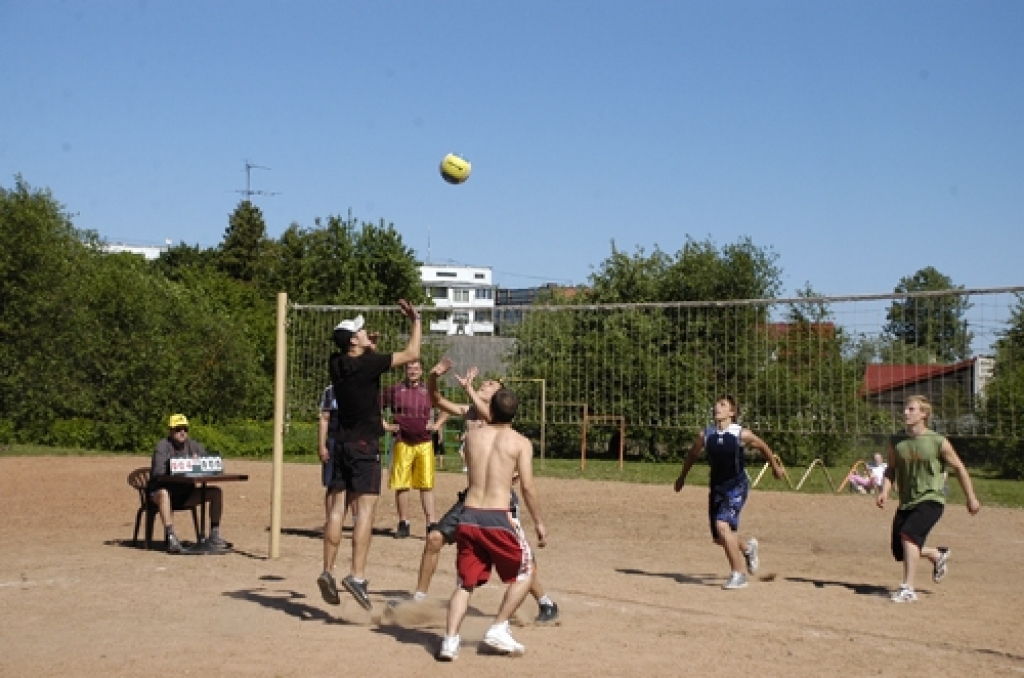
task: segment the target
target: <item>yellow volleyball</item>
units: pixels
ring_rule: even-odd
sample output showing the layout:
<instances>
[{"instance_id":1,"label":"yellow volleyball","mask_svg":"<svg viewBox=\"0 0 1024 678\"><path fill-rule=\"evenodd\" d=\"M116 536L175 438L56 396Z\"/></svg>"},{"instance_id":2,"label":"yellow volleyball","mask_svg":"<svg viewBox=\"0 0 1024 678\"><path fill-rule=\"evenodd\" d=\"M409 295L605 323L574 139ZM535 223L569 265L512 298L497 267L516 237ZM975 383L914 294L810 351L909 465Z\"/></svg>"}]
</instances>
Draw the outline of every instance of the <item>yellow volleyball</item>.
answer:
<instances>
[{"instance_id":1,"label":"yellow volleyball","mask_svg":"<svg viewBox=\"0 0 1024 678\"><path fill-rule=\"evenodd\" d=\"M440 166L440 173L444 180L452 184L460 184L466 181L469 177L471 170L471 163L465 159L455 154L450 153L442 159Z\"/></svg>"}]
</instances>

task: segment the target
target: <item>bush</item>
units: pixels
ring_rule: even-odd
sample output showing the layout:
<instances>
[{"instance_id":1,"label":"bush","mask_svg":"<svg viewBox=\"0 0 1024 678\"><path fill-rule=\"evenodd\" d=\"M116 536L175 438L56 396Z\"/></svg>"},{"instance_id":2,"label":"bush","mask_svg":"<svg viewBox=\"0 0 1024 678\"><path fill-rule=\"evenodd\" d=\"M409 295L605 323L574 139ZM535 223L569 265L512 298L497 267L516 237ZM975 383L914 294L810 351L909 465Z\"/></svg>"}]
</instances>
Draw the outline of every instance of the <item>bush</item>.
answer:
<instances>
[{"instance_id":1,"label":"bush","mask_svg":"<svg viewBox=\"0 0 1024 678\"><path fill-rule=\"evenodd\" d=\"M59 419L52 422L46 443L54 446L80 449L93 449L99 447L96 423L90 420L78 418Z\"/></svg>"},{"instance_id":2,"label":"bush","mask_svg":"<svg viewBox=\"0 0 1024 678\"><path fill-rule=\"evenodd\" d=\"M15 429L14 424L12 421L5 419L0 419L0 444L10 444L15 442Z\"/></svg>"}]
</instances>

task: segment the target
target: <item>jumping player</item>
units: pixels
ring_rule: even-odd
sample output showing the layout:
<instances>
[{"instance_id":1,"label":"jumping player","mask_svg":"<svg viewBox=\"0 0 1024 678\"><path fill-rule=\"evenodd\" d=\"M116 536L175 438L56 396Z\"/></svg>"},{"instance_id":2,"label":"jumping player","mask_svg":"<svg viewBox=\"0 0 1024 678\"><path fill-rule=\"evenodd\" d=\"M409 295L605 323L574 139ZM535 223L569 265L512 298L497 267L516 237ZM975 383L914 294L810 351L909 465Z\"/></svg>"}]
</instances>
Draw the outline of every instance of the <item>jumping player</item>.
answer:
<instances>
[{"instance_id":1,"label":"jumping player","mask_svg":"<svg viewBox=\"0 0 1024 678\"><path fill-rule=\"evenodd\" d=\"M341 322L334 331L334 341L340 350L329 358L330 373L338 410L338 424L333 451L334 476L329 487L332 495L329 518L325 527L323 570L317 581L324 601L337 606L340 602L333 570L340 543L346 501L333 496L344 491L353 507L355 524L352 535L352 556L350 573L341 581L344 587L365 610L372 609L365 572L376 507L380 492L381 470L378 442L383 433L380 393L380 376L389 370L419 359L422 333L420 315L407 301L399 300L399 306L403 315L412 322L406 347L400 352L381 354L373 351L377 338L366 331L362 316Z\"/></svg>"},{"instance_id":2,"label":"jumping player","mask_svg":"<svg viewBox=\"0 0 1024 678\"><path fill-rule=\"evenodd\" d=\"M893 482L897 485L900 503L893 520L891 540L891 549L895 560L903 563L903 582L891 598L894 603L915 602L917 598L914 586L916 563L921 558L927 558L933 565L933 582L940 583L947 571L950 550L945 547L924 547L925 540L943 514L946 498L943 491L945 470L952 469L965 493L967 511L974 516L980 509L968 471L947 439L927 428L932 409L927 397L914 395L908 398L904 413L906 432L890 450L890 459L884 478L882 489L876 500L877 506L883 509Z\"/></svg>"},{"instance_id":3,"label":"jumping player","mask_svg":"<svg viewBox=\"0 0 1024 678\"><path fill-rule=\"evenodd\" d=\"M547 532L540 514L532 473L532 445L528 439L512 429L511 422L518 408L518 399L511 390L502 387L492 397L490 406L491 424L467 431L466 454L469 485L456 536L458 548L457 565L459 585L450 599L446 632L437 656L440 661L453 661L458 655L460 643L459 631L475 588L488 582L492 567L509 586L498 612L484 637L484 644L504 654L521 655L526 651L509 633L509 620L528 592L533 574L532 552L520 526L511 519L508 506L515 474L519 472L523 499L534 521L539 547L546 544Z\"/></svg>"},{"instance_id":4,"label":"jumping player","mask_svg":"<svg viewBox=\"0 0 1024 678\"><path fill-rule=\"evenodd\" d=\"M465 418L467 429L475 428L485 425L490 414L490 402L493 395L502 385L494 380L485 380L478 391L472 384L478 373L475 367L469 368L465 377L456 377L473 404L454 403L443 396L439 391L437 378L448 372L452 365L451 359L445 358L428 373L427 384L433 406L445 414ZM413 595L415 602L425 599L443 547L455 543L457 526L463 509L466 494L465 490L458 494L458 500L444 515L438 523L430 525L421 558L416 590ZM547 595L540 580L535 559L530 592L538 604L539 612L534 622L538 624L557 624L559 617L558 605ZM518 498L513 489L511 493L509 511L517 522L519 514Z\"/></svg>"},{"instance_id":5,"label":"jumping player","mask_svg":"<svg viewBox=\"0 0 1024 678\"><path fill-rule=\"evenodd\" d=\"M749 482L744 465L744 446L759 450L772 467L774 476L778 479L783 478L783 470L768 445L748 429L736 424L737 408L735 399L728 394L717 399L714 408L714 423L697 436L684 462L681 472L674 485L676 493L683 488L687 475L702 449L706 450L711 469L709 484L709 518L711 533L716 544L722 546L731 568L731 573L723 588L729 590L744 588L748 582L740 567L745 559L748 574L755 574L759 566L758 542L755 537L747 540L745 549L741 550L738 532L740 515L749 493Z\"/></svg>"}]
</instances>

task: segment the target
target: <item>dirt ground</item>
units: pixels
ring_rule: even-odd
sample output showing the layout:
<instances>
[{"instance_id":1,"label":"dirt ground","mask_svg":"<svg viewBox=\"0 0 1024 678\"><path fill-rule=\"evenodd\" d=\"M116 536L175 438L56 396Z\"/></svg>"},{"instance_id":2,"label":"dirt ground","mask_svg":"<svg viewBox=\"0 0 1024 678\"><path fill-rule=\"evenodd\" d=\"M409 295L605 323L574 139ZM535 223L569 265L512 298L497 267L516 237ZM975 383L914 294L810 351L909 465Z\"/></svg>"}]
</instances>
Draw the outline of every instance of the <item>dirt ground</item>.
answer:
<instances>
[{"instance_id":1,"label":"dirt ground","mask_svg":"<svg viewBox=\"0 0 1024 678\"><path fill-rule=\"evenodd\" d=\"M727 568L722 551L709 541L705 515L706 488L688 487L678 496L670 487L539 479L551 544L539 552L542 579L561 608L562 623L555 627L532 626L537 605L528 598L513 633L527 648L525 657L513 659L480 653L478 646L504 589L493 584L476 592L464 627L462 655L451 665L433 660L443 630L445 601L454 583L454 550L446 548L427 603L401 605L381 618L387 602L413 589L425 530L421 513L415 514L412 539L394 540L389 534L396 521L393 496L382 496L368 570L374 611L368 614L344 593L342 606L325 605L314 582L321 569L322 496L318 466L285 465L281 558L269 560L271 464L229 460L225 471L250 474L250 482L225 485L224 535L236 545L232 553L216 556L175 556L130 545L138 495L125 484L128 472L149 462L143 457L1 458L0 466L0 676L216 675L221 676L435 675L600 676L721 675L816 676L837 671L851 676L1024 676L1024 511L986 507L972 519L962 505L949 506L930 543L952 547L949 574L940 586L931 583L930 567L920 566L919 603L896 606L886 596L901 576L887 551L891 508L880 512L869 498L754 491L744 514L744 531L761 540L761 577L742 591L721 591ZM437 491L438 509L446 509L462 482L461 474L440 473ZM195 536L186 514L178 513L178 533L187 540ZM344 575L350 550L347 533L337 567Z\"/></svg>"}]
</instances>

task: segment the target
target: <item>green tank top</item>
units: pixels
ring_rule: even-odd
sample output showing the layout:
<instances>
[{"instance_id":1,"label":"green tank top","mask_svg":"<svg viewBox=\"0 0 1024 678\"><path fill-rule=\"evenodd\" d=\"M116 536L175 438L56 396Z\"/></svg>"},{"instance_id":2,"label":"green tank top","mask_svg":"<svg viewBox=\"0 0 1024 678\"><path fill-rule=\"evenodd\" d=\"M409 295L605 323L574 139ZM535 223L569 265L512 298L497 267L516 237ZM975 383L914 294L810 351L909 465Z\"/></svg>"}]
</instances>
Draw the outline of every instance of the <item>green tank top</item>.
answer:
<instances>
[{"instance_id":1,"label":"green tank top","mask_svg":"<svg viewBox=\"0 0 1024 678\"><path fill-rule=\"evenodd\" d=\"M911 508L925 501L933 501L945 504L945 495L943 491L945 464L941 457L941 448L946 439L929 429L916 436L900 436L894 438L896 457L896 480L900 501L900 510Z\"/></svg>"}]
</instances>

